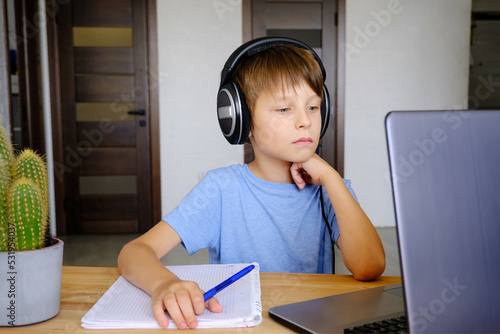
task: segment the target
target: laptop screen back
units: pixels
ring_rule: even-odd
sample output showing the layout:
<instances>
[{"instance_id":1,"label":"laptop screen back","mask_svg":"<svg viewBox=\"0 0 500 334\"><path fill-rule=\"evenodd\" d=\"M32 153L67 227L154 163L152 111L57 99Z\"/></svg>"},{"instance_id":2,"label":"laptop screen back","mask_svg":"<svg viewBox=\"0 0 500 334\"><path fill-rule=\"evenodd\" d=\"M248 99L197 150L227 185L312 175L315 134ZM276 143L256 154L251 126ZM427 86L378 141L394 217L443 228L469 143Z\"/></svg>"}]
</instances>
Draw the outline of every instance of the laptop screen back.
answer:
<instances>
[{"instance_id":1,"label":"laptop screen back","mask_svg":"<svg viewBox=\"0 0 500 334\"><path fill-rule=\"evenodd\" d=\"M500 198L500 111L402 111L390 113L386 119L387 138L399 244L407 310L410 332L459 333L498 332L500 323Z\"/></svg>"}]
</instances>

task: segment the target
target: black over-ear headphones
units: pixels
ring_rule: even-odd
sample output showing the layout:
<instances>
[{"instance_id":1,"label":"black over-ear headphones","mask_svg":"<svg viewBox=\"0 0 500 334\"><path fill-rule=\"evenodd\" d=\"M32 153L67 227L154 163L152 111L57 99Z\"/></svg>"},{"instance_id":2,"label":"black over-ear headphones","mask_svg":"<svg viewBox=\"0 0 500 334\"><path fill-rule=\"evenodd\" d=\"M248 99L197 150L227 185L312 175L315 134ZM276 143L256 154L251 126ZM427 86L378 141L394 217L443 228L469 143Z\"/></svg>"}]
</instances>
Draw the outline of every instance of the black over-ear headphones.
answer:
<instances>
[{"instance_id":1,"label":"black over-ear headphones","mask_svg":"<svg viewBox=\"0 0 500 334\"><path fill-rule=\"evenodd\" d=\"M244 95L239 86L231 80L232 72L239 61L255 54L277 46L290 44L310 51L318 63L323 75L323 81L326 77L326 73L321 60L314 50L307 45L295 39L280 37L263 37L251 41L244 44L234 51L228 59L225 64L221 74L221 81L218 93L217 102L217 114L220 127L225 137L230 144L244 144L248 139L251 125L249 108L246 103ZM321 106L321 118L322 120L320 136L323 136L328 126L330 115L330 99L328 91L325 85L323 85L323 98Z\"/></svg>"}]
</instances>

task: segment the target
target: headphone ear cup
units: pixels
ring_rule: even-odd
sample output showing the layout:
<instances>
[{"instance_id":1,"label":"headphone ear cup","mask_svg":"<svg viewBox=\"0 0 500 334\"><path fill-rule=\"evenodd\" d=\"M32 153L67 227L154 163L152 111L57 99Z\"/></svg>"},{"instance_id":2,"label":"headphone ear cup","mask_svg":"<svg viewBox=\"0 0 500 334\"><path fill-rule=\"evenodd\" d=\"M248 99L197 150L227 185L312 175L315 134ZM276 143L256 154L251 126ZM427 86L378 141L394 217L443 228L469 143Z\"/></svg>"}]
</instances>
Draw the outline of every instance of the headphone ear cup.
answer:
<instances>
[{"instance_id":1,"label":"headphone ear cup","mask_svg":"<svg viewBox=\"0 0 500 334\"><path fill-rule=\"evenodd\" d=\"M330 96L327 88L326 85L323 85L323 98L321 104L321 122L322 120L320 138L325 134L329 124L331 106L330 101Z\"/></svg>"},{"instance_id":2,"label":"headphone ear cup","mask_svg":"<svg viewBox=\"0 0 500 334\"><path fill-rule=\"evenodd\" d=\"M250 129L250 114L243 94L240 88L234 82L229 82L221 87L219 90L217 100L217 114L220 127L223 134L228 142L234 145L243 144L247 141Z\"/></svg>"}]
</instances>

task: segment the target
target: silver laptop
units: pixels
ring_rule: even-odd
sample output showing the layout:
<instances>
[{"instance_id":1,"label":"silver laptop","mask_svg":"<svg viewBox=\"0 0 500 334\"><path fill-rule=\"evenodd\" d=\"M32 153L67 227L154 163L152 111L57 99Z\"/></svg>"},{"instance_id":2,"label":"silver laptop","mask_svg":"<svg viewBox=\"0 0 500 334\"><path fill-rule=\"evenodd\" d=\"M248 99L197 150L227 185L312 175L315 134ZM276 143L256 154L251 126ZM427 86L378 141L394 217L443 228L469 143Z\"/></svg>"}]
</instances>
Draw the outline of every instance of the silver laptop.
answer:
<instances>
[{"instance_id":1,"label":"silver laptop","mask_svg":"<svg viewBox=\"0 0 500 334\"><path fill-rule=\"evenodd\" d=\"M371 289L271 308L268 315L298 332L321 333L342 332L346 329L405 314L410 333L500 333L500 276L500 111L395 111L386 116L386 129L404 292L393 287Z\"/></svg>"}]
</instances>

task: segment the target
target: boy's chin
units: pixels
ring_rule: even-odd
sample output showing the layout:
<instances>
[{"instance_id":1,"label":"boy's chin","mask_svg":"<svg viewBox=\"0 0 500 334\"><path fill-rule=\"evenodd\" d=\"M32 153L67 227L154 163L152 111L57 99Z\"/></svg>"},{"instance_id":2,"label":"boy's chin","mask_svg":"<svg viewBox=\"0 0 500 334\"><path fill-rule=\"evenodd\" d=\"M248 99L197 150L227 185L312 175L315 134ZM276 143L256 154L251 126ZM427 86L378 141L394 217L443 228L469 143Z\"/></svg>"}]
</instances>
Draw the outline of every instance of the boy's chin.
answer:
<instances>
[{"instance_id":1,"label":"boy's chin","mask_svg":"<svg viewBox=\"0 0 500 334\"><path fill-rule=\"evenodd\" d=\"M310 154L303 154L300 156L293 157L295 158L289 161L292 163L304 163L311 159L313 157L314 153L314 152Z\"/></svg>"}]
</instances>

